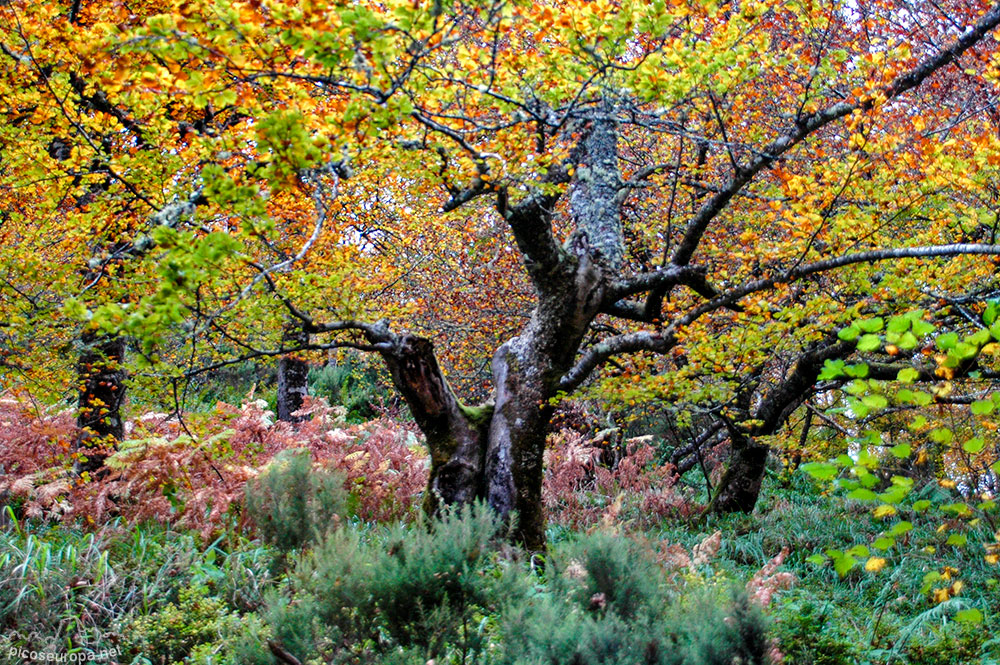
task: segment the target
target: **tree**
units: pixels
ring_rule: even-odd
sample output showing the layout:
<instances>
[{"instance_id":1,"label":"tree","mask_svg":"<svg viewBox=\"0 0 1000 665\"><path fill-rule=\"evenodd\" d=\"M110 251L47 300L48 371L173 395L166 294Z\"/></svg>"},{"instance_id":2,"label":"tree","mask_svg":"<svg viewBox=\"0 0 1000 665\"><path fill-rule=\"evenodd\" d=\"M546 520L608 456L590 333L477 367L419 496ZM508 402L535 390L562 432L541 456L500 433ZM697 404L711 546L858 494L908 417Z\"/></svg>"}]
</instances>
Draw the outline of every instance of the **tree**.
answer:
<instances>
[{"instance_id":1,"label":"tree","mask_svg":"<svg viewBox=\"0 0 1000 665\"><path fill-rule=\"evenodd\" d=\"M136 29L96 23L74 59L53 62L49 79L87 69L127 135L124 118L142 118L146 150L117 147L135 173L157 173L175 199L157 200L124 232L141 240L138 257L157 283L134 307L108 302L88 308L97 324L138 338L148 367L184 376L162 351L183 339L185 356L209 367L241 357L347 346L379 354L426 438L432 462L427 508L484 497L500 513L518 512L519 537L532 549L544 546L541 477L548 422L559 399L585 386L627 400L679 396L717 414L733 444L734 462L714 500L717 508L752 508L766 451L754 440L779 429L817 379L823 360L851 352L830 336L857 313L890 310L931 284L951 289L969 272L989 278L995 213L986 192L1000 157L990 119L976 106L996 80L991 32L1000 22L1000 8L923 5L607 2L551 3L186 3ZM488 399L475 408L461 402L437 356L432 305L406 291L414 284L454 284L418 261L402 266L393 257L435 255L435 266L482 261L471 236L503 249L485 273L503 280L521 262L510 288L469 297L460 321L477 320L484 297L528 304L494 314L488 327L454 334L467 349L495 339ZM3 10L7 26L60 24L51 12L14 3ZM35 37L22 27L5 52L24 53ZM289 321L309 337L291 346L280 338ZM611 362L613 371L594 383L592 374Z\"/></svg>"}]
</instances>

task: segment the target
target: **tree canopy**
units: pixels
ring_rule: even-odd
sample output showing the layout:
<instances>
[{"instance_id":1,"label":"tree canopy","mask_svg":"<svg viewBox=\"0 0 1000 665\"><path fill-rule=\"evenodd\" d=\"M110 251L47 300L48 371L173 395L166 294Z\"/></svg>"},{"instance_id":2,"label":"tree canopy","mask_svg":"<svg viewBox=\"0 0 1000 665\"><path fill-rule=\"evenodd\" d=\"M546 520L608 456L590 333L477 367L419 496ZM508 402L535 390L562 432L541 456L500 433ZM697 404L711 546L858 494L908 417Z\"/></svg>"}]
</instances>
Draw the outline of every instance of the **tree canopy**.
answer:
<instances>
[{"instance_id":1,"label":"tree canopy","mask_svg":"<svg viewBox=\"0 0 1000 665\"><path fill-rule=\"evenodd\" d=\"M427 440L433 462L427 507L485 497L498 512L518 511L521 537L531 548L544 544L541 474L548 422L559 400L580 389L625 405L658 400L684 412L694 451L719 437L729 439L733 458L712 502L720 511L753 508L771 437L819 386L824 363L873 351L836 336L851 321L927 306L927 316L962 325L956 302L977 314L996 289L1000 115L996 113L998 5L980 2L500 2L113 2L47 6L15 0L0 7L0 243L0 359L10 386L54 392L79 389L84 426L113 438L125 366L137 381L177 382L237 359L351 347L380 355ZM917 338L896 346L894 361L923 366Z\"/></svg>"}]
</instances>

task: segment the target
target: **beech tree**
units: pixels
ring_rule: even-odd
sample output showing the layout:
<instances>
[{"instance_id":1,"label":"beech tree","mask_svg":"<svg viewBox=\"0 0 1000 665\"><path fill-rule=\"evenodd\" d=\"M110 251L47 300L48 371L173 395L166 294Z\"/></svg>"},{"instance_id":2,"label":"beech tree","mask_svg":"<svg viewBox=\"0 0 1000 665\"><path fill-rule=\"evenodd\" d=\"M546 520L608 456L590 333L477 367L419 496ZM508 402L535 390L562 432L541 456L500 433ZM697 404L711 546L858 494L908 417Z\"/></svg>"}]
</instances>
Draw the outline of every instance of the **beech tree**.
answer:
<instances>
[{"instance_id":1,"label":"beech tree","mask_svg":"<svg viewBox=\"0 0 1000 665\"><path fill-rule=\"evenodd\" d=\"M50 135L93 141L88 123L102 123L110 147L87 156L113 175L88 223L114 223L132 242L127 253L144 279L136 293L83 300L64 287L60 293L91 326L137 339L139 369L175 380L241 358L350 347L380 355L425 436L432 463L426 508L484 498L500 513L518 513L518 537L531 549L545 546L541 482L548 423L560 399L581 389L627 403L646 399L683 400L709 411L734 454L712 503L718 510L753 509L768 450L759 439L779 430L815 385L825 360L857 353L834 337L844 323L943 290L967 290L970 278L992 281L997 203L993 185L1000 153L992 111L998 73L993 31L1000 21L1000 7L984 3L846 3L570 2L182 3L143 22L114 2L70 18L16 1L1 8L7 68L35 71L44 89L24 90L12 76L4 84L31 119L5 129L3 153L22 155L3 175L11 189L27 186L23 166ZM46 203L36 219L18 218L28 228L70 218L55 185L34 182ZM484 365L489 346L489 371L462 388L488 399L468 406L449 380L447 367ZM62 103L73 76L100 105ZM437 328L444 300L458 305L447 330ZM442 363L439 349L453 344L463 349L460 361ZM120 189L156 190L124 205ZM169 356L167 339L184 340L182 358ZM63 56L41 62L42 42Z\"/></svg>"}]
</instances>

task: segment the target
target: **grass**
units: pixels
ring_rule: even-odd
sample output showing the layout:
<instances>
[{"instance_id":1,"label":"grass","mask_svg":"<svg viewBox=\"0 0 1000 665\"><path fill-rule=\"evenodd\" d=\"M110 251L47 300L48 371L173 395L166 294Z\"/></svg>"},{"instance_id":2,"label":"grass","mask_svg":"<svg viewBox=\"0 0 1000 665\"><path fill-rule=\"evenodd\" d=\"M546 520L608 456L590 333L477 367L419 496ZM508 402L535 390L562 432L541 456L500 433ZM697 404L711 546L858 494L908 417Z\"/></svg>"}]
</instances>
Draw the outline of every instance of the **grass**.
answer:
<instances>
[{"instance_id":1,"label":"grass","mask_svg":"<svg viewBox=\"0 0 1000 665\"><path fill-rule=\"evenodd\" d=\"M887 525L871 518L868 505L818 495L809 482L799 480L787 489L772 483L760 508L752 515L733 515L688 522L665 522L641 534L646 540L678 544L689 550L717 530L723 533L720 551L707 565L679 576L680 584L741 586L786 546L790 552L782 568L798 578L793 589L778 593L768 610L770 633L788 664L1000 663L998 569L981 555L996 536L985 520L967 529L969 544L962 548L947 545L937 523L914 520L914 528L903 541L883 553L889 564L880 572L866 572L860 565L841 578L830 566L811 563L806 559L817 552L872 542ZM242 626L252 626L261 635L267 636L267 616L276 596L294 582L300 552L283 553L230 531L213 542L203 542L197 535L150 524L130 529L114 521L95 530L17 520L8 509L6 523L0 530L0 652L23 646L60 652L118 649L141 664L139 647L170 634L195 636L172 642L168 663L227 663ZM344 526L370 547L389 547L401 531L347 520ZM548 531L553 548L571 546L581 535L555 524ZM488 558L481 575L503 577L512 560L510 554ZM953 584L961 579L961 591L941 604L932 600L933 589ZM499 617L482 608L472 613L479 628L498 625ZM982 611L983 623L958 623L955 614L970 607ZM543 577L536 593L549 594ZM946 579L927 579L946 572Z\"/></svg>"}]
</instances>

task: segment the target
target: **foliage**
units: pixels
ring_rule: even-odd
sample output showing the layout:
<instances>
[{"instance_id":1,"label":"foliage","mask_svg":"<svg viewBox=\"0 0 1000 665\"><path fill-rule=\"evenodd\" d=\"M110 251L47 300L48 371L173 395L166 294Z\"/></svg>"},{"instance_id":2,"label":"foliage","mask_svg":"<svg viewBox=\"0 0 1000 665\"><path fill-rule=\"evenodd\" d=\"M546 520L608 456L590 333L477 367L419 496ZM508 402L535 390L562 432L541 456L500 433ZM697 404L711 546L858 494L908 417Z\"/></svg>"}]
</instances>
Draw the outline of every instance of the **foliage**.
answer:
<instances>
[{"instance_id":1,"label":"foliage","mask_svg":"<svg viewBox=\"0 0 1000 665\"><path fill-rule=\"evenodd\" d=\"M517 663L537 662L620 663L768 663L772 657L758 610L750 606L745 596L730 597L724 586L717 587L688 582L683 593L667 588L662 568L634 542L606 533L598 533L564 545L553 553L547 591L542 591L524 583L505 599L502 630L507 645L502 662Z\"/></svg>"},{"instance_id":2,"label":"foliage","mask_svg":"<svg viewBox=\"0 0 1000 665\"><path fill-rule=\"evenodd\" d=\"M171 651L179 661L187 646L200 639L217 640L217 629L234 628L235 612L247 612L275 582L270 572L274 556L252 544L237 539L224 550L219 542L204 548L193 536L145 526L130 530L110 523L98 531L83 532L63 526L41 526L10 520L0 531L0 645L6 655L10 647L61 653L69 648L83 654L114 650L121 657L127 644L151 646ZM167 638L178 640L172 647Z\"/></svg>"},{"instance_id":3,"label":"foliage","mask_svg":"<svg viewBox=\"0 0 1000 665\"><path fill-rule=\"evenodd\" d=\"M581 434L568 429L562 429L550 437L543 491L546 509L557 524L580 528L600 523L611 524L627 523L632 528L640 529L669 517L687 517L699 511L690 496L675 485L676 478L670 465L654 463L655 451L648 437L634 438L615 444L616 430L605 431L588 440Z\"/></svg>"},{"instance_id":4,"label":"foliage","mask_svg":"<svg viewBox=\"0 0 1000 665\"><path fill-rule=\"evenodd\" d=\"M864 319L841 331L840 336L870 355L883 349L892 358L908 353L910 361L884 366L874 360L849 366L840 361L827 363L823 377L843 382L847 414L859 425L846 450L833 462L812 462L802 467L816 479L833 482L848 498L875 505L871 515L883 524L883 530L873 542L844 549L831 548L811 559L820 564L830 559L841 576L863 561L866 571L877 575L892 558L905 559L919 541L930 555L941 549L971 547L990 564L998 563L994 521L1000 464L996 459L994 408L998 396L982 375L991 373L1000 333L1000 325L995 325L999 306L993 302L985 311L979 329L961 336L952 330L941 334L920 310L888 319ZM965 583L945 568L925 574L920 590L940 604L959 594ZM909 536L916 524L933 525L938 537L929 542ZM957 620L978 623L984 619L981 609L969 607L958 609ZM929 367L921 362L924 355L932 358ZM978 525L986 522L986 538Z\"/></svg>"},{"instance_id":5,"label":"foliage","mask_svg":"<svg viewBox=\"0 0 1000 665\"><path fill-rule=\"evenodd\" d=\"M203 586L191 586L180 589L177 604L169 603L152 614L140 617L124 628L125 654L132 657L135 665L148 665L154 663L163 663L167 665L183 665L189 655L196 647L213 643L223 635L235 632L238 628L239 617L228 612L223 602L218 597L209 597L207 588Z\"/></svg>"},{"instance_id":6,"label":"foliage","mask_svg":"<svg viewBox=\"0 0 1000 665\"><path fill-rule=\"evenodd\" d=\"M312 550L291 555L292 568L280 566L280 552L230 534L207 546L196 536L149 523L132 529L113 523L98 531L80 531L66 526L8 521L0 533L0 646L68 651L70 643L87 652L135 643L139 625L152 630L172 617L191 630L212 625L178 661L224 665L276 665L268 641L308 654L324 644L328 655L375 663L398 662L426 663L428 647L410 643L435 635L441 651L435 662L495 662L535 662L531 654L589 661L604 653L614 662L647 662L644 648L654 640L673 649L656 653L667 662L703 662L714 657L727 664L738 644L751 644L758 620L748 616L742 637L727 618L744 616L732 589L737 589L767 616L769 658L787 665L827 664L986 663L1000 655L995 638L997 569L969 546L921 550L940 539L933 521L913 523L908 557L874 575L857 567L841 578L830 566L815 566L806 560L815 550L876 540L884 525L865 518L869 506L837 496L823 497L799 477L790 486L768 485L769 505L749 516L708 516L702 521L667 520L639 532L636 541L603 527L591 533L558 531L545 562L487 537L492 519L454 521L446 537L421 525L387 528L348 522ZM924 574L952 567L966 583L960 594L939 605L920 589ZM462 571L462 576L442 576L468 602L462 611L432 585L440 568ZM379 609L381 603L400 602L411 609L406 620L390 633ZM982 624L956 622L957 611L973 606L983 610ZM438 607L437 612L418 612L413 589ZM75 575L88 582L67 590ZM383 584L375 570L388 572Z\"/></svg>"},{"instance_id":7,"label":"foliage","mask_svg":"<svg viewBox=\"0 0 1000 665\"><path fill-rule=\"evenodd\" d=\"M387 397L384 377L380 376L376 368L357 354L346 354L340 359L309 371L310 394L326 399L329 404L346 408L346 422L353 423L365 422L377 417L376 406Z\"/></svg>"},{"instance_id":8,"label":"foliage","mask_svg":"<svg viewBox=\"0 0 1000 665\"><path fill-rule=\"evenodd\" d=\"M0 403L5 418L9 411L16 425L0 433L0 441L11 445L0 449L14 469L0 478L0 489L23 503L27 515L72 519L81 517L96 525L112 516L121 516L133 523L153 519L199 529L206 538L239 518L247 483L281 451L305 447L326 473L343 476L352 512L365 520L391 520L414 512L426 477L425 465L415 437L407 427L382 420L347 427L341 415L320 400L308 401L304 411L311 419L297 425L275 421L263 402L248 402L239 407L219 403L209 414L191 414L182 421L170 413L144 413L127 425L132 435L108 461L108 473L82 484L57 457L75 433L72 420L65 414L34 419L17 400ZM22 443L25 433L40 432L27 445Z\"/></svg>"},{"instance_id":9,"label":"foliage","mask_svg":"<svg viewBox=\"0 0 1000 665\"><path fill-rule=\"evenodd\" d=\"M329 535L298 567L290 595L273 597L268 617L276 641L302 662L317 657L340 661L382 662L392 652L419 659L460 658L469 662L538 662L696 663L769 662L770 648L758 610L749 606L745 597L733 599L725 587L697 584L670 589L665 572L638 542L603 532L557 546L547 562L544 576L530 569L520 553L496 549L493 540L499 524L486 508L449 512L427 528L398 529L383 535L342 529Z\"/></svg>"},{"instance_id":10,"label":"foliage","mask_svg":"<svg viewBox=\"0 0 1000 665\"><path fill-rule=\"evenodd\" d=\"M202 374L251 359L341 349L379 353L415 415L424 400L460 391L509 407L475 411L475 460L486 460L458 495L473 495L496 459L515 461L507 497L491 499L504 510L516 503L535 546L545 535L539 490L550 406L580 387L628 407L653 399L679 404L686 424L723 423L734 455L777 433L817 382L806 369L836 328L855 318L889 316L901 301L974 298L996 286L995 270L983 255L997 256L994 191L1000 152L991 102L998 75L993 34L1000 12L986 2L938 4L745 2L736 9L713 2L311 2L113 2L52 6L16 0L0 6L0 152L0 245L0 358L5 388L31 391L48 403L75 392L89 405L87 340L129 341L130 390L149 390L152 402ZM155 445L146 471L174 464L181 477L157 489L123 478L114 494L149 495L149 511L213 529L233 499L233 488L195 491L219 467L184 447ZM403 339L424 341L431 372L415 373L442 390L407 385L398 368L413 366ZM422 421L429 446L447 446L454 428L469 430L469 412L454 408L444 429ZM82 411L119 421L112 399ZM289 346L283 333L290 324L302 328L303 342ZM98 492L92 514L119 510ZM842 360L869 352L871 331ZM483 415L512 422L479 427Z\"/></svg>"},{"instance_id":11,"label":"foliage","mask_svg":"<svg viewBox=\"0 0 1000 665\"><path fill-rule=\"evenodd\" d=\"M246 514L257 527L264 542L286 551L300 548L314 541L326 531L334 528L346 514L347 494L343 487L343 478L340 474L313 470L311 453L308 449L289 449L279 453L261 474L246 484Z\"/></svg>"}]
</instances>

